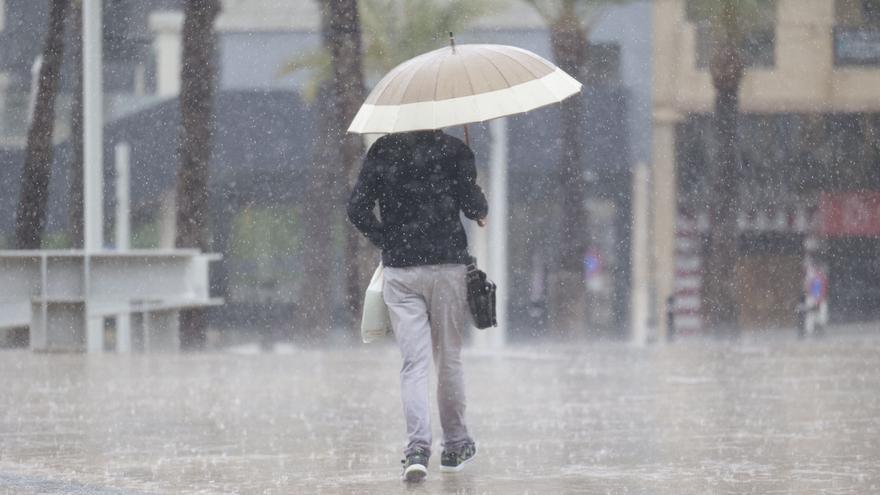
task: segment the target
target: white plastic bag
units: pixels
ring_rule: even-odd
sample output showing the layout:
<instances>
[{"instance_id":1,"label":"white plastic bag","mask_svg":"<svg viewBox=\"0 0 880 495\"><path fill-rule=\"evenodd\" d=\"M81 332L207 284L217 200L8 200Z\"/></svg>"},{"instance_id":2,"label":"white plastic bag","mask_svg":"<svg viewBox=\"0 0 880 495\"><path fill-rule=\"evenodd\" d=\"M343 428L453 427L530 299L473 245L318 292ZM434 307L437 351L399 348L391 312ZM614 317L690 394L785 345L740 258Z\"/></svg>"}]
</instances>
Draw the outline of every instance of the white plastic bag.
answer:
<instances>
[{"instance_id":1,"label":"white plastic bag","mask_svg":"<svg viewBox=\"0 0 880 495\"><path fill-rule=\"evenodd\" d=\"M380 263L374 273L365 293L361 326L361 336L364 343L370 343L382 337L391 332L391 325L387 307L382 294L384 282L383 271L383 265Z\"/></svg>"}]
</instances>

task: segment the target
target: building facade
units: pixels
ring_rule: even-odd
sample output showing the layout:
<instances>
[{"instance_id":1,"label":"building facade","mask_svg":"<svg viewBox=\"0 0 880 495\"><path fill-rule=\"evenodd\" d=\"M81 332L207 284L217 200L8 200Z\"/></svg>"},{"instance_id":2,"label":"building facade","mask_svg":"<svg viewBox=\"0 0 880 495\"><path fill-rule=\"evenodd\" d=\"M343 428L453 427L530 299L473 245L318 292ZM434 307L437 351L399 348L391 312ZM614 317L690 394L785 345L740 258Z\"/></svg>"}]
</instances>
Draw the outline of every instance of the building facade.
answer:
<instances>
[{"instance_id":1,"label":"building facade","mask_svg":"<svg viewBox=\"0 0 880 495\"><path fill-rule=\"evenodd\" d=\"M875 266L867 262L860 271L852 268L862 256L876 252L877 236L871 224L880 213L876 208L863 220L847 219L868 224L855 235L844 235L824 224L830 216L823 212L855 197L868 202L863 209L871 210L871 196L858 193L880 189L880 156L878 152L880 101L880 2L873 0L775 0L758 19L747 24L743 48L746 72L740 88L739 153L740 166L739 257L736 274L739 286L740 322L751 328L794 326L794 307L802 290L804 276L815 263L827 268L832 318L842 322L857 308L862 318L877 317L863 308L876 299L880 280ZM715 95L707 65L711 44L705 24L690 16L689 0L654 0L653 5L654 46L653 131L653 200L652 287L656 322L666 321L667 304L673 296L677 321L690 328L699 328L701 256L701 234L707 229L708 179L712 172L715 142L712 115ZM854 270L868 274L854 281Z\"/></svg>"}]
</instances>

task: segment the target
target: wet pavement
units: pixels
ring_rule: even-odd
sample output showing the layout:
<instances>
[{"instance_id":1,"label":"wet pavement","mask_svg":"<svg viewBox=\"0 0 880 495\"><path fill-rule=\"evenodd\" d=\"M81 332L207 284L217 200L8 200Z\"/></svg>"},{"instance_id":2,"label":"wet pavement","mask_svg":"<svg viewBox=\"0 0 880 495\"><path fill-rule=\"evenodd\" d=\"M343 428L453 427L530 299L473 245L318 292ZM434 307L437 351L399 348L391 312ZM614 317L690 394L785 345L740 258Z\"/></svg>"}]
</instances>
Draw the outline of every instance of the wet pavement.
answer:
<instances>
[{"instance_id":1,"label":"wet pavement","mask_svg":"<svg viewBox=\"0 0 880 495\"><path fill-rule=\"evenodd\" d=\"M480 447L477 459L460 474L440 474L435 454L425 483L407 488L398 479L404 431L397 384L398 354L389 344L330 350L292 348L275 354L215 353L196 355L36 355L23 351L0 351L0 493L44 494L325 493L455 493L613 493L690 494L716 493L855 494L880 493L880 331L870 334L800 342L786 336L748 337L735 343L696 339L640 348L621 343L530 344L493 352L469 350L465 356L470 428Z\"/></svg>"}]
</instances>

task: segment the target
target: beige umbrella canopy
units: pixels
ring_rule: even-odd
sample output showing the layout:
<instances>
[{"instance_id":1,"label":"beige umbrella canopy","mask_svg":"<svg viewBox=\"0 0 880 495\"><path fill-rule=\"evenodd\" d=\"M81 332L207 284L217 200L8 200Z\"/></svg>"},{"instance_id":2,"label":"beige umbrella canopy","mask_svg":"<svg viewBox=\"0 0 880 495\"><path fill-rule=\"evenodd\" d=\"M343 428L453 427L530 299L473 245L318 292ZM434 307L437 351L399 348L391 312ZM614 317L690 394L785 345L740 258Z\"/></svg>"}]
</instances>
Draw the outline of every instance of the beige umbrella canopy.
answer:
<instances>
[{"instance_id":1,"label":"beige umbrella canopy","mask_svg":"<svg viewBox=\"0 0 880 495\"><path fill-rule=\"evenodd\" d=\"M560 101L580 91L581 84L556 66L532 52L511 46L487 44L466 44L447 47L426 53L402 63L387 74L375 87L357 113L348 130L353 133L391 133L435 129L484 121L525 112Z\"/></svg>"}]
</instances>

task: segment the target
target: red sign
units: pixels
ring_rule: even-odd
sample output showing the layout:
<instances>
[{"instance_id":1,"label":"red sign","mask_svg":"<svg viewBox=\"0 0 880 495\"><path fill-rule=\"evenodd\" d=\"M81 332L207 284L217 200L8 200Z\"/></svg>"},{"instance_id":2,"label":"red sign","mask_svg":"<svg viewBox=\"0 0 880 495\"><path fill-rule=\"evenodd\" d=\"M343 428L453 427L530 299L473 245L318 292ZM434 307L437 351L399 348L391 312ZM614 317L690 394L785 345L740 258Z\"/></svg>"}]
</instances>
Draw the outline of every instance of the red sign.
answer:
<instances>
[{"instance_id":1,"label":"red sign","mask_svg":"<svg viewBox=\"0 0 880 495\"><path fill-rule=\"evenodd\" d=\"M861 191L858 192L822 193L819 204L819 234L827 237L863 236L872 237L880 237L880 191Z\"/></svg>"}]
</instances>

